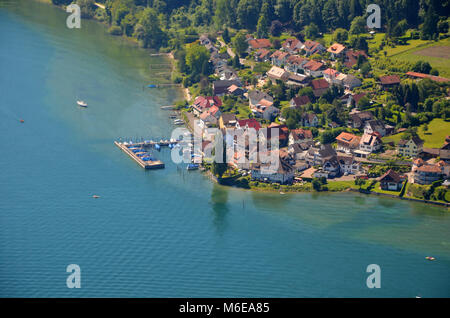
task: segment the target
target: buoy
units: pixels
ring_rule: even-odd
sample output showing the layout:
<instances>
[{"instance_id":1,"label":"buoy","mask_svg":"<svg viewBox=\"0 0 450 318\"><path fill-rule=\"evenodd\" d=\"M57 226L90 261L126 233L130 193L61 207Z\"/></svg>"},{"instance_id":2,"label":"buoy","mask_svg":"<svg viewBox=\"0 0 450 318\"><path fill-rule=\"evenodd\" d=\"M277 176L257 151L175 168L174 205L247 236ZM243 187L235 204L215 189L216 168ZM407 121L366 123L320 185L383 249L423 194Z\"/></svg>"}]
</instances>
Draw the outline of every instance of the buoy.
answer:
<instances>
[{"instance_id":1,"label":"buoy","mask_svg":"<svg viewBox=\"0 0 450 318\"><path fill-rule=\"evenodd\" d=\"M20 119L20 123L24 123L24 120L22 119Z\"/></svg>"},{"instance_id":2,"label":"buoy","mask_svg":"<svg viewBox=\"0 0 450 318\"><path fill-rule=\"evenodd\" d=\"M99 198L101 197L97 195L93 195L94 200L95 199Z\"/></svg>"}]
</instances>

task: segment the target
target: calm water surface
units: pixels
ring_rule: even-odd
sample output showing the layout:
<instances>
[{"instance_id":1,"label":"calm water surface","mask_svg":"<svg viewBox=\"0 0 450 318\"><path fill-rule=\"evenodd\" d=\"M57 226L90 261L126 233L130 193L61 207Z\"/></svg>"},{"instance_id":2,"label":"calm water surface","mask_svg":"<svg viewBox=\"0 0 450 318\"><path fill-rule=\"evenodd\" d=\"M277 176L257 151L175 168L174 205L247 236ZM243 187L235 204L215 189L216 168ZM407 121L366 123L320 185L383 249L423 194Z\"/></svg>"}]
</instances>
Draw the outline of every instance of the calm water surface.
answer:
<instances>
[{"instance_id":1,"label":"calm water surface","mask_svg":"<svg viewBox=\"0 0 450 318\"><path fill-rule=\"evenodd\" d=\"M145 172L111 143L118 136L167 137L173 128L161 105L169 105L182 96L179 91L168 89L143 89L143 85L163 80L161 70L149 70L149 64L168 63L105 33L105 28L93 22L83 20L81 30L70 30L65 27L66 14L56 8L32 1L0 0L0 296L48 297L167 297L250 296L291 297L411 297L450 296L450 214L443 208L378 197L349 194L262 194L217 186L199 173L180 170L171 162L169 151L163 151L157 155L166 163L166 170ZM365 285L367 264L380 264L382 271L382 289L370 290ZM75 290L66 288L66 265L79 263L82 273L82 289ZM77 97L87 100L90 108L80 109L74 104ZM430 263L424 259L430 254L438 260ZM91 199L93 194L101 195L101 199Z\"/></svg>"}]
</instances>

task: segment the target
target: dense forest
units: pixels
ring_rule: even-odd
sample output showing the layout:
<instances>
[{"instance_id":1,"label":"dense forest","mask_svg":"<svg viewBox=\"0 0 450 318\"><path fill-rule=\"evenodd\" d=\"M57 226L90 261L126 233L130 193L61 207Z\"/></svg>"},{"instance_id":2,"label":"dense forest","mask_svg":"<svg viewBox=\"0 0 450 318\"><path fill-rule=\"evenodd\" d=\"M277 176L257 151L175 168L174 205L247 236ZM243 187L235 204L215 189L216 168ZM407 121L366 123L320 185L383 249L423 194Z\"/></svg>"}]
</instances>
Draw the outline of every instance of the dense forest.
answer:
<instances>
[{"instance_id":1,"label":"dense forest","mask_svg":"<svg viewBox=\"0 0 450 318\"><path fill-rule=\"evenodd\" d=\"M111 33L119 35L123 34L138 39L143 47L175 49L182 44L197 40L199 32L209 32L244 29L254 33L259 37L276 36L284 31L301 37L305 35L309 38L320 37L321 33L342 29L349 30L350 34L364 33L367 5L373 3L380 5L382 18L382 28L388 38L399 38L409 29L419 29L421 39L436 39L440 33L446 33L448 28L447 18L450 7L450 0L98 0L97 2L105 5L106 11L97 7L94 0L52 0L54 4L65 5L75 2L81 6L83 18L95 18L109 24Z\"/></svg>"}]
</instances>

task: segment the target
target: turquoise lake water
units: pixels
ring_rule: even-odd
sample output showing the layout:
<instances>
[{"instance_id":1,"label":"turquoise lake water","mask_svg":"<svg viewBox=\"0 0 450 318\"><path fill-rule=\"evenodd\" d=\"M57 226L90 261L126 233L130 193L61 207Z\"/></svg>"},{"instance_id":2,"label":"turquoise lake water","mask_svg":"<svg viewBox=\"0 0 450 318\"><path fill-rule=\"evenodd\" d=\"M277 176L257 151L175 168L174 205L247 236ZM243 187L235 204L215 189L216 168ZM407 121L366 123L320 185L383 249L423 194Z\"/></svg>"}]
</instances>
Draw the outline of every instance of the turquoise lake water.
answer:
<instances>
[{"instance_id":1,"label":"turquoise lake water","mask_svg":"<svg viewBox=\"0 0 450 318\"><path fill-rule=\"evenodd\" d=\"M105 28L93 21L82 21L82 29L72 31L65 26L66 13L48 5L32 1L0 1L0 297L336 297L450 297L450 214L444 208L392 199L347 193L333 194L272 194L252 192L218 186L198 172L189 173L170 162L170 154L167 149L156 155L166 163L166 170L144 171L112 144L118 136L143 137L167 137L173 128L167 112L159 108L182 97L179 91L168 89L143 89L144 85L161 80L148 65L167 62L106 33ZM81 267L81 289L67 289L66 284L66 266L74 263ZM381 289L366 288L366 266L377 263L381 268ZM78 97L89 102L89 108L81 109L74 103ZM434 263L424 260L429 255L436 257ZM93 194L101 195L100 199L92 199Z\"/></svg>"}]
</instances>

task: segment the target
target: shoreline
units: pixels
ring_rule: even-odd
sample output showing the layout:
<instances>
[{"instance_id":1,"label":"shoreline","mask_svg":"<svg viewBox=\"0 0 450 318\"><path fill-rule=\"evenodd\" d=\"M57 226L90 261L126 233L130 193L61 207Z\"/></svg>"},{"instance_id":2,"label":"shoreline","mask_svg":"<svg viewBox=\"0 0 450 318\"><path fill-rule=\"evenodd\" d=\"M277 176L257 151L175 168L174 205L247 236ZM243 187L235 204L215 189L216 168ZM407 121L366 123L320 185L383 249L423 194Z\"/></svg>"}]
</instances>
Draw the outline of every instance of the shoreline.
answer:
<instances>
[{"instance_id":1,"label":"shoreline","mask_svg":"<svg viewBox=\"0 0 450 318\"><path fill-rule=\"evenodd\" d=\"M256 187L244 188L220 183L218 179L213 175L211 171L207 170L208 171L202 171L211 181L223 186L236 188L243 190L259 192L287 194L302 193L344 193L353 192L370 195L379 195L404 200L435 205L447 208L447 212L450 207L450 203L439 202L435 201L424 200L402 196L402 197L391 194L377 192L373 191L365 192L349 187L342 190L328 190L324 191L308 190L303 190L285 187L292 187L292 185L278 185L278 188L274 188L271 183L266 187ZM158 56L165 57L171 61L172 73L176 66L177 60L172 52L158 52L152 48L141 48L149 52L149 56ZM182 92L185 101L189 103L192 99L189 88L179 87ZM137 42L133 38L122 35L120 36L114 36L126 41L131 45L139 46ZM51 2L51 0L36 0L36 1L52 5L65 11L64 5L56 5ZM94 18L81 18L85 20L92 20L108 28L108 24ZM185 117L185 127L190 130L192 130L188 121L187 123ZM171 83L175 83L172 79Z\"/></svg>"}]
</instances>

